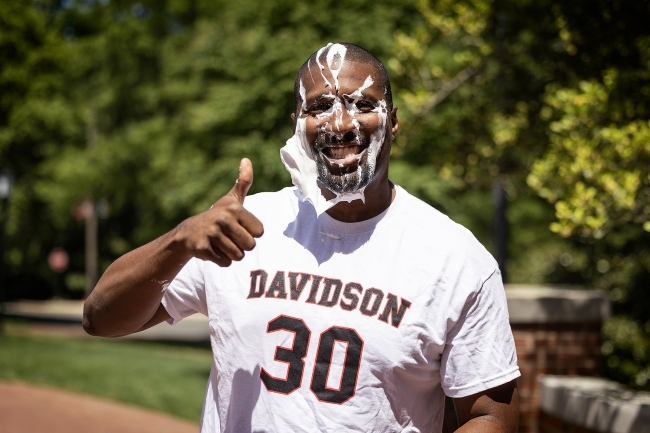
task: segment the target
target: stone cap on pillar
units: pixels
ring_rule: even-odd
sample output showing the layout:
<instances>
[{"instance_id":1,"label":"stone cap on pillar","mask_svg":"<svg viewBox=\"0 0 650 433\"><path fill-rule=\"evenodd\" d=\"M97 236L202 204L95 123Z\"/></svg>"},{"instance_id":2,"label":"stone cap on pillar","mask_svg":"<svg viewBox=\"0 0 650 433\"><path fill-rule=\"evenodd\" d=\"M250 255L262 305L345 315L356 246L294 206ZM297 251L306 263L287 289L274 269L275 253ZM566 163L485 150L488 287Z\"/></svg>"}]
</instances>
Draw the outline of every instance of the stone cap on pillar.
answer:
<instances>
[{"instance_id":1,"label":"stone cap on pillar","mask_svg":"<svg viewBox=\"0 0 650 433\"><path fill-rule=\"evenodd\" d=\"M554 376L548 375L539 377L540 393L540 410L572 424L600 432L623 433L637 433L650 432L650 393L633 391L621 384L603 378L584 377Z\"/></svg>"},{"instance_id":2,"label":"stone cap on pillar","mask_svg":"<svg viewBox=\"0 0 650 433\"><path fill-rule=\"evenodd\" d=\"M511 324L554 323L577 323L602 322L611 315L611 303L609 294L595 290L587 290L566 286L516 285L505 285L505 289L510 319Z\"/></svg>"}]
</instances>

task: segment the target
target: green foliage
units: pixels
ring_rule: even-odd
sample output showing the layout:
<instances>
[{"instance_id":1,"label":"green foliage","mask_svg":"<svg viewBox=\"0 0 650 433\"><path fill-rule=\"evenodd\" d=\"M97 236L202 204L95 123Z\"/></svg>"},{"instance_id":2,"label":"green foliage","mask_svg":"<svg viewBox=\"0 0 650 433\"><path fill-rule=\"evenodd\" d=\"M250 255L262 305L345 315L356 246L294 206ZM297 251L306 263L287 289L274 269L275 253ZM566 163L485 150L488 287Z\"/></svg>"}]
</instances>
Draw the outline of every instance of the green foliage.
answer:
<instances>
[{"instance_id":1,"label":"green foliage","mask_svg":"<svg viewBox=\"0 0 650 433\"><path fill-rule=\"evenodd\" d=\"M261 2L253 0L234 2L205 0L81 1L60 2L43 0L30 2L12 0L3 3L2 58L0 85L4 102L0 114L0 159L15 173L17 189L12 197L8 227L9 297L48 297L56 280L45 264L46 253L54 246L64 246L71 254L70 274L83 272L83 222L72 219L71 211L87 198L106 201L111 209L108 218L99 222L101 269L120 255L173 228L182 219L206 209L232 187L241 157L252 159L256 177L251 192L274 190L290 185L290 179L279 159L279 149L292 134L293 83L297 70L309 54L330 41L347 41L364 45L382 57L391 49L393 29L406 25L412 8L408 2L357 0L342 4L328 0L306 3L281 0ZM79 280L65 277L66 285ZM68 289L67 297L78 293Z\"/></svg>"},{"instance_id":2,"label":"green foliage","mask_svg":"<svg viewBox=\"0 0 650 433\"><path fill-rule=\"evenodd\" d=\"M604 340L602 347L602 352L607 358L607 367L609 375L622 382L627 383L632 382L632 384L641 389L650 390L650 321L644 324L640 324L629 317L619 316L609 320L603 328Z\"/></svg>"},{"instance_id":3,"label":"green foliage","mask_svg":"<svg viewBox=\"0 0 650 433\"><path fill-rule=\"evenodd\" d=\"M583 236L602 238L608 229L629 222L643 224L645 231L650 231L650 139L650 121L640 119L617 126L607 114L607 102L617 73L609 70L604 80L610 85L605 85L592 81L581 81L576 89L548 89L546 100L547 106L541 111L544 116L551 117L557 111L557 120L551 121L549 135L550 145L546 155L535 163L527 181L541 196L554 203L558 222L551 224L551 230L564 236L568 236L575 232Z\"/></svg>"},{"instance_id":4,"label":"green foliage","mask_svg":"<svg viewBox=\"0 0 650 433\"><path fill-rule=\"evenodd\" d=\"M18 380L36 384L58 387L77 392L86 393L171 414L198 422L200 417L205 386L210 368L211 353L208 347L202 349L155 344L82 338L14 336L0 336L0 380L7 381Z\"/></svg>"},{"instance_id":5,"label":"green foliage","mask_svg":"<svg viewBox=\"0 0 650 433\"><path fill-rule=\"evenodd\" d=\"M552 82L546 86L539 116L547 125L548 147L533 165L527 178L528 184L542 197L554 204L556 220L550 226L552 231L570 239L573 247L560 256L561 267L552 278L567 281L586 282L591 286L611 293L616 315L604 328L603 354L607 357L606 371L609 376L634 387L648 389L650 362L648 357L650 309L647 293L650 282L650 255L647 248L650 240L650 108L648 104L650 70L649 29L640 24L650 16L650 6L646 1L623 7L618 3L603 5L596 15L580 20L572 10L557 9L556 22L564 48L569 55L595 66L589 75L575 69L571 78L564 83ZM617 35L612 34L612 23L620 29Z\"/></svg>"},{"instance_id":6,"label":"green foliage","mask_svg":"<svg viewBox=\"0 0 650 433\"><path fill-rule=\"evenodd\" d=\"M511 253L508 268L509 282L545 282L558 266L558 259L568 244L546 230L554 215L524 183L529 168L546 148L545 125L538 116L545 87L556 75L557 63L553 64L530 57L532 51L545 49L550 58L558 57L551 46L553 32L557 38L554 16L541 5L503 2L498 5L489 0L450 1L446 0L418 1L421 16L408 31L396 34L397 49L389 62L397 88L396 103L400 108L401 131L393 152L395 159L428 172L431 185L444 184L445 202L436 195L425 192L420 196L472 230L486 247L491 248L493 232L492 189L497 178L503 184L509 200L507 216L512 228L508 247Z\"/></svg>"},{"instance_id":7,"label":"green foliage","mask_svg":"<svg viewBox=\"0 0 650 433\"><path fill-rule=\"evenodd\" d=\"M601 0L558 1L428 0L367 0L298 2L294 0L118 0L104 1L8 0L0 3L0 165L13 171L17 186L10 202L6 259L9 265L10 297L48 298L57 280L45 264L46 253L54 246L64 246L71 254L71 267L61 280L67 285L66 296L79 296L83 265L83 223L72 218L71 211L87 198L106 201L111 213L99 223L101 269L123 253L160 235L188 216L204 210L233 186L240 157L251 157L256 172L252 193L285 187L291 183L277 153L292 133L293 81L297 70L308 55L329 41L346 41L363 45L384 60L390 72L401 128L392 150L391 178L472 230L489 249L493 244L492 189L497 179L507 192L510 228L508 282L577 284L612 292L616 311L640 325L650 321L650 304L645 290L650 287L648 142L650 110L650 3ZM634 359L633 350L611 338L619 359ZM623 381L636 384L636 374L618 370Z\"/></svg>"},{"instance_id":8,"label":"green foliage","mask_svg":"<svg viewBox=\"0 0 650 433\"><path fill-rule=\"evenodd\" d=\"M47 269L44 258L50 248L62 240L48 218L43 218L46 213L45 204L36 198L34 190L39 180L39 165L58 150L61 144L72 145L83 135L83 126L74 106L69 104L69 84L66 79L71 52L60 34L61 26L51 22L47 4L9 0L0 4L0 166L11 171L15 180L15 188L11 198L11 209L2 209L3 215L8 214L7 229L8 233L6 261L9 265L9 276L20 275L20 284L29 287L33 287L31 297L48 297L50 292L48 286L54 283L54 277ZM16 296L16 290L10 289L9 297Z\"/></svg>"},{"instance_id":9,"label":"green foliage","mask_svg":"<svg viewBox=\"0 0 650 433\"><path fill-rule=\"evenodd\" d=\"M492 224L490 194L495 178L504 185L508 199L507 217L510 224L508 274L509 282L574 284L611 292L615 312L641 330L650 319L650 302L646 292L650 284L650 264L648 251L650 220L650 85L650 2L561 1L419 0L419 15L412 27L396 33L397 48L388 62L397 89L396 104L399 108L401 130L392 155L400 162L390 175L422 197L471 229L487 247L491 247ZM633 329L625 326L617 333L606 327L607 341L616 349L608 354L608 375L636 387L645 386L639 379L650 363L646 357L635 357L635 347L649 342L647 333L637 332L634 344L625 343L623 337Z\"/></svg>"}]
</instances>

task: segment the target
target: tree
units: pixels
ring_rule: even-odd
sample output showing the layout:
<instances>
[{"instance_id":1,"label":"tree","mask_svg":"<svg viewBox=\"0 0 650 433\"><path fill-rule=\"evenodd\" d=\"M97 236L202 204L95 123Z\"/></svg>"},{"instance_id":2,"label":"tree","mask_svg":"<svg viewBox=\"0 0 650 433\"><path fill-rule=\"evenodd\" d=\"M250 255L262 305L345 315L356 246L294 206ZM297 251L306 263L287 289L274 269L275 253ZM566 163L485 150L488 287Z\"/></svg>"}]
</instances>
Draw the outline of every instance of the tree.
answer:
<instances>
[{"instance_id":1,"label":"tree","mask_svg":"<svg viewBox=\"0 0 650 433\"><path fill-rule=\"evenodd\" d=\"M10 0L0 4L0 166L11 171L15 180L15 188L11 198L11 206L9 210L7 250L5 259L9 267L9 298L20 296L20 287L29 287L33 297L46 297L50 295L55 276L47 269L45 258L49 249L63 241L65 237L56 231L48 218L41 218L47 212L44 203L36 199L35 190L40 177L39 165L57 151L60 143L74 143L83 132L81 121L68 102L67 84L65 79L69 50L60 34L62 28L51 21L51 15L46 3L34 3Z\"/></svg>"},{"instance_id":2,"label":"tree","mask_svg":"<svg viewBox=\"0 0 650 433\"><path fill-rule=\"evenodd\" d=\"M83 261L83 228L69 213L86 198L103 199L111 209L107 219L100 221L100 268L121 254L161 234L191 214L204 210L233 185L240 157L252 158L257 176L252 192L277 189L291 184L277 153L292 132L290 119L294 75L307 56L330 40L358 43L379 56L389 67L402 128L393 147L391 178L474 231L482 242L492 249L492 191L497 179L507 194L511 257L507 266L510 282L581 284L612 292L618 317L605 327L609 374L625 382L647 388L650 356L633 341L650 341L650 309L644 289L650 282L647 223L649 83L648 1L468 0L368 0L299 2L287 0L138 0L31 0L10 0L0 3L0 159L16 177L16 191L11 202L7 256L11 297L50 297L55 279L44 263L48 250L61 245L71 253L65 296L81 296ZM621 335L638 335L626 341Z\"/></svg>"},{"instance_id":3,"label":"tree","mask_svg":"<svg viewBox=\"0 0 650 433\"><path fill-rule=\"evenodd\" d=\"M397 176L401 184L417 178L420 195L469 227L490 247L490 189L495 177L503 182L509 198L508 218L513 229L509 249L515 253L508 263L510 282L572 283L609 291L614 299L617 317L606 325L603 352L607 356L608 374L635 387L648 387L650 356L645 348L650 340L650 308L645 291L650 281L648 242L648 178L648 36L649 1L625 3L614 1L585 2L481 0L422 0L417 4L421 14L412 31L397 34L398 49L389 63L398 84L403 129L408 131L398 143L395 155L399 160Z\"/></svg>"},{"instance_id":4,"label":"tree","mask_svg":"<svg viewBox=\"0 0 650 433\"><path fill-rule=\"evenodd\" d=\"M66 274L67 296L81 296L83 263L83 225L71 217L71 211L89 197L104 200L111 210L107 219L100 221L100 268L104 268L119 255L167 231L184 218L207 208L232 186L241 156L252 158L257 176L252 192L277 189L291 184L279 158L279 149L292 134L293 80L301 64L312 52L331 40L358 42L382 56L391 49L393 29L409 24L410 2L355 0L344 5L327 0L306 4L285 0L236 2L207 0L89 1L38 1L18 3L21 16L34 18L52 41L50 47L41 43L43 53L57 53L57 67L50 72L58 86L47 96L60 105L50 111L47 128L35 127L40 99L25 118L32 134L41 134L28 142L9 137L12 151L5 147L3 157L20 158L31 152L35 155L30 164L15 168L19 188L24 190L28 176L31 184L24 197L30 206L13 199L9 250L12 297L47 297L52 291L29 292L31 287L52 287L53 277L45 265L46 252L57 244L71 252L71 268ZM17 111L28 89L19 91L7 109ZM18 125L11 123L4 130L5 136L17 137ZM26 80L33 83L38 71L27 71ZM36 267L44 278L30 281ZM24 238L37 245L27 251ZM33 231L40 221L44 233ZM31 261L24 261L29 250Z\"/></svg>"}]
</instances>

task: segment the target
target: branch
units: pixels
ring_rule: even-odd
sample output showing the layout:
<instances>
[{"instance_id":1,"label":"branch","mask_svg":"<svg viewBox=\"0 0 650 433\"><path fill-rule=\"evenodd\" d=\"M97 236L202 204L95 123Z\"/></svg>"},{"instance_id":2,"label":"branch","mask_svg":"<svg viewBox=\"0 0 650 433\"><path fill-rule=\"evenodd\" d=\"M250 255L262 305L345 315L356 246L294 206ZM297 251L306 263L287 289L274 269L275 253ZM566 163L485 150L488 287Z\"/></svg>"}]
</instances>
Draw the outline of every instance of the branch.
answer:
<instances>
[{"instance_id":1,"label":"branch","mask_svg":"<svg viewBox=\"0 0 650 433\"><path fill-rule=\"evenodd\" d=\"M460 72L449 81L443 84L441 88L424 102L421 109L416 117L422 117L439 104L461 85L479 71L480 67L468 66Z\"/></svg>"}]
</instances>

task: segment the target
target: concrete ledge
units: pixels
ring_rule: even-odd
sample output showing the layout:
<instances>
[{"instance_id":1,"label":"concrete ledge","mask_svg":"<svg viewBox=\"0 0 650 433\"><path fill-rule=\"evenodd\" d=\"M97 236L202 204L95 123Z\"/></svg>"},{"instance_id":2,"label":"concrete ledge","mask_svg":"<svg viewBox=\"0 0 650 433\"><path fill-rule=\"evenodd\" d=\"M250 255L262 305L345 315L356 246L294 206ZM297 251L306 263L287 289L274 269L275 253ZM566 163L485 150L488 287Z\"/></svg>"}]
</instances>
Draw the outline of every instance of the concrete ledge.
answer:
<instances>
[{"instance_id":1,"label":"concrete ledge","mask_svg":"<svg viewBox=\"0 0 650 433\"><path fill-rule=\"evenodd\" d=\"M35 320L43 320L55 322L64 322L81 323L82 319L84 302L81 300L76 301L72 300L51 300L49 301L23 301L9 302L5 303L5 314L10 317L14 317Z\"/></svg>"},{"instance_id":2,"label":"concrete ledge","mask_svg":"<svg viewBox=\"0 0 650 433\"><path fill-rule=\"evenodd\" d=\"M539 378L540 390L540 410L572 424L600 432L607 433L650 433L650 393L635 392L618 383L606 379L585 377L552 376L548 375Z\"/></svg>"},{"instance_id":3,"label":"concrete ledge","mask_svg":"<svg viewBox=\"0 0 650 433\"><path fill-rule=\"evenodd\" d=\"M546 286L522 285L506 285L506 294L511 324L520 323L573 323L602 322L611 315L610 299L608 294L594 290L580 290L573 288L562 288Z\"/></svg>"},{"instance_id":4,"label":"concrete ledge","mask_svg":"<svg viewBox=\"0 0 650 433\"><path fill-rule=\"evenodd\" d=\"M5 313L7 317L26 319L30 321L78 325L82 324L83 308L83 301L67 300L52 300L48 301L18 301L5 303ZM119 338L130 339L153 340L185 341L190 342L208 342L210 337L207 317L200 314L195 314L172 326L164 322L144 331Z\"/></svg>"}]
</instances>

